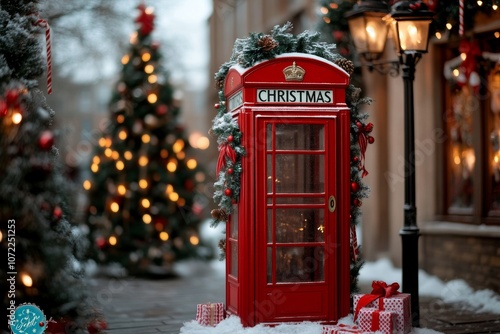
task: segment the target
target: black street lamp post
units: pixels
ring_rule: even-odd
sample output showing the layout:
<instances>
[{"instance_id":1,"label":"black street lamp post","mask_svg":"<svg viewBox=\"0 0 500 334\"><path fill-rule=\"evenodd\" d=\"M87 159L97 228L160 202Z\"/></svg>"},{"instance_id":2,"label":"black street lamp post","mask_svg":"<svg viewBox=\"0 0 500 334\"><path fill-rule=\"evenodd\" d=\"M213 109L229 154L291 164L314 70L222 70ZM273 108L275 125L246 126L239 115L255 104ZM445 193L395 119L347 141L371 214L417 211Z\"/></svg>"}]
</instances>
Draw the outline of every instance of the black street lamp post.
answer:
<instances>
[{"instance_id":1,"label":"black street lamp post","mask_svg":"<svg viewBox=\"0 0 500 334\"><path fill-rule=\"evenodd\" d=\"M382 73L390 73L394 66L401 67L404 86L404 187L404 224L400 232L402 243L402 274L403 292L411 294L412 324L415 328L420 326L418 275L418 240L420 233L417 224L415 170L415 159L414 108L413 86L416 65L421 58L423 53L427 52L429 36L429 27L432 21L433 15L422 1L413 1L403 0L393 5L389 14L385 15L383 19L391 29L394 42L399 58L399 62L374 62L382 53L384 49L370 50L368 40L376 34L384 35L388 30L373 32L374 25L353 25L362 17L364 22L368 22L367 18L378 16L385 10L389 11L385 1L371 1L362 1L350 12L346 14L355 46L366 45L360 53L368 63L369 70L375 69ZM365 29L366 33L358 32L360 27ZM390 64L389 71L385 70L387 64Z\"/></svg>"}]
</instances>

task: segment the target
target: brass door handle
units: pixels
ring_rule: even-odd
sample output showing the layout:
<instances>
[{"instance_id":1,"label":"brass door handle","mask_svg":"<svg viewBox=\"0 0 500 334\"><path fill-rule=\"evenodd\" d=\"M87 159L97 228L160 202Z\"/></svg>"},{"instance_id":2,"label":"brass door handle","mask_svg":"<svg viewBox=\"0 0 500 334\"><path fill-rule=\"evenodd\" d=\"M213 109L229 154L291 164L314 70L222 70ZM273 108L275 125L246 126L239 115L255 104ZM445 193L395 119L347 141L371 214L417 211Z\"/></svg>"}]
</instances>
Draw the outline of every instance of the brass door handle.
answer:
<instances>
[{"instance_id":1,"label":"brass door handle","mask_svg":"<svg viewBox=\"0 0 500 334\"><path fill-rule=\"evenodd\" d=\"M334 196L332 194L329 198L328 203L328 207L330 212L334 212L336 207L336 201Z\"/></svg>"}]
</instances>

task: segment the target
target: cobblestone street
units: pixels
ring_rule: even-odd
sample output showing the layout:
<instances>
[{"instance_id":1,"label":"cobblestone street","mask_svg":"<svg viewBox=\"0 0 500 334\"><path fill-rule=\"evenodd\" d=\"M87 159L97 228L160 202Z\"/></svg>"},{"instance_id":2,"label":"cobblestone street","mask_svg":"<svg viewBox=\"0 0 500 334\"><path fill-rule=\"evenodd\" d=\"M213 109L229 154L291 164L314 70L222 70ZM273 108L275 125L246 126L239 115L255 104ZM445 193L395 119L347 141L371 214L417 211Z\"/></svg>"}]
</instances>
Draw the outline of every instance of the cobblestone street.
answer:
<instances>
[{"instance_id":1,"label":"cobblestone street","mask_svg":"<svg viewBox=\"0 0 500 334\"><path fill-rule=\"evenodd\" d=\"M108 334L133 334L168 333L177 334L184 323L195 319L197 304L211 302L225 302L225 293L224 289L225 279L220 267L222 263L215 263L195 262L180 268L180 277L174 278L153 280L133 278L120 279L96 278L92 280L92 290L99 307L102 311L108 324ZM496 315L480 313L475 313L465 310L459 305L444 304L440 299L421 297L421 327L433 329L448 334L489 333L500 333L500 317Z\"/></svg>"}]
</instances>

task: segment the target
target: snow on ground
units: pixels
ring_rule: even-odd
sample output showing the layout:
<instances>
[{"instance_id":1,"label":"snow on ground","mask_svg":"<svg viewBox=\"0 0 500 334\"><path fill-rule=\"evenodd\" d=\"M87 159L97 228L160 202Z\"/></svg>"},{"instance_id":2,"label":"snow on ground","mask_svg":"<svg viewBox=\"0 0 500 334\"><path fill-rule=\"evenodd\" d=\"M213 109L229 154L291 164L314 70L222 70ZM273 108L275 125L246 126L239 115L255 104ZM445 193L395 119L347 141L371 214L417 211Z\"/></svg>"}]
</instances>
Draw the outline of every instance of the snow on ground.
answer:
<instances>
[{"instance_id":1,"label":"snow on ground","mask_svg":"<svg viewBox=\"0 0 500 334\"><path fill-rule=\"evenodd\" d=\"M467 285L465 281L457 279L446 283L420 269L419 274L419 292L421 296L428 296L441 298L445 302L460 302L466 308L476 312L488 312L500 314L500 297L491 290L481 290L475 291ZM297 324L284 324L274 327L268 327L260 325L250 328L244 328L237 316L231 316L214 327L203 326L194 320L184 324L180 331L181 334L304 334L322 334L322 324L311 322L304 322ZM389 283L398 282L401 286L401 269L395 268L387 258L372 262L366 262L360 272L359 281L361 285L370 286L372 281L381 280ZM411 334L437 334L441 332L424 328L414 328ZM222 274L225 269L223 262L217 261L210 266ZM353 325L352 314L338 321L344 324Z\"/></svg>"},{"instance_id":2,"label":"snow on ground","mask_svg":"<svg viewBox=\"0 0 500 334\"><path fill-rule=\"evenodd\" d=\"M419 272L419 295L441 298L446 303L458 302L462 304L464 308L478 312L488 312L496 314L500 314L500 296L491 290L482 290L474 291L464 280L456 279L446 282L444 282L438 278L430 275L421 269ZM373 280L382 280L389 284L393 282L398 282L401 286L401 269L393 267L389 259L385 258L374 262L367 262L360 271L359 280L360 284L366 285L370 285Z\"/></svg>"},{"instance_id":3,"label":"snow on ground","mask_svg":"<svg viewBox=\"0 0 500 334\"><path fill-rule=\"evenodd\" d=\"M322 325L314 322L304 322L296 324L281 324L275 327L268 327L261 324L254 327L244 328L241 323L239 318L235 316L231 316L214 327L202 326L194 320L184 324L180 331L180 334L322 334ZM441 333L430 329L416 328L410 334L438 334ZM349 325L353 325L352 315L339 320L339 323ZM374 333L382 333L378 331Z\"/></svg>"}]
</instances>

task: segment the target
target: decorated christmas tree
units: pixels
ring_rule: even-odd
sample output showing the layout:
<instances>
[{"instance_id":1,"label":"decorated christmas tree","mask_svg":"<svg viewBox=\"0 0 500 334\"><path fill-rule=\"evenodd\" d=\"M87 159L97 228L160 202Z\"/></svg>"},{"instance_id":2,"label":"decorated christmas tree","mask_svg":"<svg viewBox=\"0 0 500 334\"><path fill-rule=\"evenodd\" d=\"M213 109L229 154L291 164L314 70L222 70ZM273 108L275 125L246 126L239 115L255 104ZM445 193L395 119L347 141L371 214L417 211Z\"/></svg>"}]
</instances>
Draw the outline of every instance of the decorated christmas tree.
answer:
<instances>
[{"instance_id":1,"label":"decorated christmas tree","mask_svg":"<svg viewBox=\"0 0 500 334\"><path fill-rule=\"evenodd\" d=\"M321 42L319 33L306 31L296 36L291 33L292 25L288 23L282 26L275 26L270 34L258 33L253 33L247 38L237 40L234 46L232 55L229 61L223 64L215 75L216 84L219 90L219 102L215 106L217 112L211 131L217 138L220 154L217 169L217 179L214 185L215 192L213 198L218 207L212 211L213 225L226 222L232 212L234 203L238 203L240 190L241 174L249 171L242 170L241 160L245 155L245 148L241 144L242 133L237 122L227 110L223 88L224 81L230 68L236 65L246 68L250 67L261 61L271 59L282 54L295 52L313 55L323 58L336 64L351 75L354 69L353 63L338 53L335 45ZM350 237L351 261L350 265L351 283L351 291L358 291L358 275L363 262L360 256L356 235L356 225L361 221L361 213L362 199L368 197L369 187L361 180L368 173L365 167L365 152L368 145L374 142L374 138L370 134L374 124L367 122L368 114L364 112L363 106L371 103L371 99L362 97L360 89L351 84L346 91L346 102L350 110L351 121L350 128L350 184L351 196L350 221L342 222L350 226ZM222 258L225 253L225 242L221 239Z\"/></svg>"},{"instance_id":2,"label":"decorated christmas tree","mask_svg":"<svg viewBox=\"0 0 500 334\"><path fill-rule=\"evenodd\" d=\"M48 327L58 323L71 324L72 333L85 332L93 316L88 299L81 262L86 244L78 228L69 222L68 195L65 191L67 182L63 175L55 144L57 136L50 127L54 114L45 101L44 93L38 87L38 80L46 68L41 42L50 37L47 23L38 16L37 1L13 1L1 0L0 5L0 175L0 255L3 260L0 269L0 290L2 314L15 315L15 308L25 303L33 304L43 310L47 320L52 319ZM7 319L3 317L0 328L7 330ZM36 325L45 328L48 324L36 321ZM50 43L46 52L50 57Z\"/></svg>"},{"instance_id":3,"label":"decorated christmas tree","mask_svg":"<svg viewBox=\"0 0 500 334\"><path fill-rule=\"evenodd\" d=\"M130 48L121 61L123 65L121 75L109 105L110 113L109 123L98 142L91 164L92 178L83 183L89 194L88 222L91 240L94 245L96 259L102 263L119 263L132 274L171 274L171 265L175 260L196 255L199 242L197 228L201 218L201 208L197 200L197 187L205 178L196 160L189 156L190 145L183 126L179 122L179 102L174 97L174 87L170 84L166 71L162 69L159 45L151 37L154 27L154 16L152 8L142 5L138 7L140 13L136 20L139 29L130 37Z\"/></svg>"}]
</instances>

